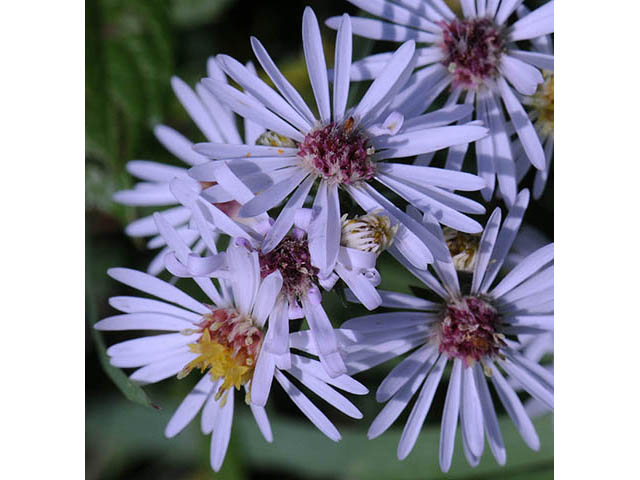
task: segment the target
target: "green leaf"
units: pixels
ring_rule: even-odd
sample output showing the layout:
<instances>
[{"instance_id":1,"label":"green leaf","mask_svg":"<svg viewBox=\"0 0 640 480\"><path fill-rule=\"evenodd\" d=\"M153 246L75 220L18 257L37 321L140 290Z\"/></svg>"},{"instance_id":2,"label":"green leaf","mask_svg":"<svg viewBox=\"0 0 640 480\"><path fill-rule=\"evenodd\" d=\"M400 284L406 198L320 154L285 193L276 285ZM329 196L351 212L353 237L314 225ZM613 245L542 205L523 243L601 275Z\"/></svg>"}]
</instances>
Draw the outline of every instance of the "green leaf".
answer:
<instances>
[{"instance_id":1,"label":"green leaf","mask_svg":"<svg viewBox=\"0 0 640 480\"><path fill-rule=\"evenodd\" d=\"M116 111L110 120L116 123L118 130L118 143L120 147L116 166L122 166L137 149L141 133L149 129L161 120L170 96L169 79L173 72L173 55L169 17L169 9L167 3L150 0L128 1L120 0L102 0L101 5L104 20L101 37L104 67L108 81L106 94Z\"/></svg>"},{"instance_id":2,"label":"green leaf","mask_svg":"<svg viewBox=\"0 0 640 480\"><path fill-rule=\"evenodd\" d=\"M117 368L110 364L109 359L106 353L106 348L104 342L100 333L91 326L90 328L100 362L103 369L107 375L124 395L129 400L135 403L145 406L160 409L160 407L154 404L142 388L129 379L125 373L121 369ZM87 298L87 306L91 303Z\"/></svg>"},{"instance_id":3,"label":"green leaf","mask_svg":"<svg viewBox=\"0 0 640 480\"><path fill-rule=\"evenodd\" d=\"M138 404L159 409L158 405L154 405L142 388L129 379L125 373L120 369L110 364L102 334L93 327L98 319L96 290L99 290L99 286L93 286L98 282L94 282L97 273L94 265L87 260L86 266L85 277L87 280L85 290L85 307L88 327L94 342L100 363L104 371L127 399ZM85 252L87 259L93 259L90 236L85 235ZM104 279L107 280L103 270L100 268Z\"/></svg>"},{"instance_id":4,"label":"green leaf","mask_svg":"<svg viewBox=\"0 0 640 480\"><path fill-rule=\"evenodd\" d=\"M168 3L151 0L89 0L87 4L86 24L86 45L85 106L86 114L85 137L87 162L86 167L87 192L86 209L96 209L111 214L124 223L131 220L132 209L116 205L111 199L114 191L129 188L131 184L130 176L125 172L124 166L150 135L152 127L161 121L171 98L169 80L173 70L173 56Z\"/></svg>"},{"instance_id":5,"label":"green leaf","mask_svg":"<svg viewBox=\"0 0 640 480\"><path fill-rule=\"evenodd\" d=\"M104 47L101 35L103 25L102 10L97 0L89 0L86 4L85 29L86 33L85 46L85 145L87 153L106 163L116 155L116 145L115 124L112 120L113 114L112 106L108 98L108 85L107 72L104 57Z\"/></svg>"}]
</instances>

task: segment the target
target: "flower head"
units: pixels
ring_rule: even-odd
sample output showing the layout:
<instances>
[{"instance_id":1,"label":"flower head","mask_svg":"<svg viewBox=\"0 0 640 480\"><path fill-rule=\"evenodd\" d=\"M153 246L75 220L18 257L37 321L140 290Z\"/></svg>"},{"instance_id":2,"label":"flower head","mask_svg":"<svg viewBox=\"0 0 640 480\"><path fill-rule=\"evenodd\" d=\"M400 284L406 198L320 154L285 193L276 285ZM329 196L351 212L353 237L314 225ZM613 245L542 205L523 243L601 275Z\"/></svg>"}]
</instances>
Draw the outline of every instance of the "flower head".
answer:
<instances>
[{"instance_id":1,"label":"flower head","mask_svg":"<svg viewBox=\"0 0 640 480\"><path fill-rule=\"evenodd\" d=\"M536 130L538 136L543 146L545 157L545 167L536 171L533 189L534 198L539 199L544 191L549 176L554 150L554 80L553 65L549 65L543 72L544 81L539 86L533 95L523 97L522 102L528 109L528 115ZM514 157L516 161L516 168L517 182L521 181L530 169L522 143L517 139L513 144ZM553 53L553 44L551 36L547 35L532 40L533 47L538 54L548 55ZM528 11L525 7L520 7L517 12L521 16L527 15Z\"/></svg>"},{"instance_id":2,"label":"flower head","mask_svg":"<svg viewBox=\"0 0 640 480\"><path fill-rule=\"evenodd\" d=\"M442 229L444 237L456 270L465 272L472 273L474 269L477 256L480 239L480 235L473 234L469 234L446 227Z\"/></svg>"},{"instance_id":3,"label":"flower head","mask_svg":"<svg viewBox=\"0 0 640 480\"><path fill-rule=\"evenodd\" d=\"M359 419L362 415L346 398L329 386L329 382L346 391L359 394L367 393L366 388L344 374L329 379L319 361L305 356L291 354L290 370L277 367L274 351L278 351L278 344L285 344L288 351L288 329L283 329L282 324L287 321L286 311L276 301L282 286L282 278L278 270L263 278L260 272L258 253L232 243L223 256L229 271L223 278L219 278L220 289L208 278L193 278L211 303L202 303L174 286L148 274L124 268L110 269L109 275L122 283L159 298L115 297L110 300L111 305L125 313L102 319L94 327L101 330L165 330L173 333L138 338L113 345L107 350L112 365L136 369L130 379L140 383L154 383L176 375L181 380L196 368L204 374L170 419L165 431L167 437L176 436L202 410L202 431L212 436L211 465L216 472L221 468L229 442L234 406L234 392L243 387L246 392L245 398L265 439L272 442L271 427L264 407L274 378L303 413L326 435L337 442L341 436L329 420L287 377L292 376L346 414ZM160 214L155 214L158 228L171 249L173 258L185 265L196 255Z\"/></svg>"},{"instance_id":4,"label":"flower head","mask_svg":"<svg viewBox=\"0 0 640 480\"><path fill-rule=\"evenodd\" d=\"M345 123L332 123L312 131L306 135L304 141L298 146L298 156L307 167L315 174L330 182L340 185L350 185L372 179L375 173L375 164L372 158L375 151L373 147L368 145L369 141L365 135L353 129L354 120L351 116Z\"/></svg>"},{"instance_id":5,"label":"flower head","mask_svg":"<svg viewBox=\"0 0 640 480\"><path fill-rule=\"evenodd\" d=\"M235 192L237 185L244 185L256 196L244 202L239 214L250 218L284 204L263 246L265 254L275 248L292 227L296 211L317 184L309 232L327 232L309 237L309 246L312 262L324 277L329 276L336 265L340 248L340 226L341 210L339 189L343 190L366 211L382 209L394 224L401 224L406 230L397 236L394 248L412 253L411 260L423 269L436 255L445 254L421 224L413 221L371 186L375 179L423 210L436 211L442 223L467 231L480 232L480 224L457 211L461 201L466 211L476 213L484 211L482 206L457 194L451 190L479 190L485 183L474 175L427 167L393 163L388 160L407 157L477 140L486 134L486 129L478 124L447 126L467 115L467 108L462 106L411 118L394 111L391 107L394 96L405 87L414 65L415 43L408 40L389 57L384 72L375 79L361 100L351 108L347 108L352 50L351 21L348 15L341 17L336 43L335 67L333 71L333 96L330 95L329 82L319 26L313 10L306 8L303 17L303 42L306 64L319 115L315 115L278 69L260 42L253 37L252 46L258 61L275 85L276 91L254 75L248 75L245 67L229 56L221 55L217 57L224 71L245 89L246 94L213 78L202 79L202 84L223 103L237 113L273 132L259 140L259 144L229 145L213 142L197 144L195 150L213 160L190 170L190 175L198 181L218 181L227 192ZM234 175L220 175L220 164L226 165Z\"/></svg>"},{"instance_id":6,"label":"flower head","mask_svg":"<svg viewBox=\"0 0 640 480\"><path fill-rule=\"evenodd\" d=\"M188 375L194 368L198 368L203 373L208 370L213 381L223 380L216 395L220 397L226 390L232 387L239 389L243 385L248 384L252 379L257 358L262 343L263 333L261 329L257 327L252 319L244 316L234 309L212 309L211 313L205 315L196 330L190 329L188 333L200 332L201 336L194 342L188 345L191 352L199 355L192 361L177 375L179 379Z\"/></svg>"},{"instance_id":7,"label":"flower head","mask_svg":"<svg viewBox=\"0 0 640 480\"><path fill-rule=\"evenodd\" d=\"M554 77L553 72L543 71L544 82L538 86L536 93L532 95L528 103L535 113L535 125L541 138L553 135L554 127Z\"/></svg>"},{"instance_id":8,"label":"flower head","mask_svg":"<svg viewBox=\"0 0 640 480\"><path fill-rule=\"evenodd\" d=\"M191 189L206 196L208 190L215 186L218 182L194 182L187 173L187 168L179 167L160 162L141 160L133 160L127 163L128 172L141 180L133 189L120 191L114 194L114 201L125 205L162 208L170 207L163 212L168 222L177 229L182 238L200 254L207 246L199 237L196 230L189 228L190 210L178 203L168 186L173 179L179 178L189 183ZM206 139L219 142L237 143L242 141L237 128L233 112L213 98L211 94L199 84L193 89L178 77L172 77L171 84L174 92L180 102ZM154 133L159 142L171 153L188 167L204 163L208 159L192 150L193 143L173 128L163 125L159 125L154 128ZM149 265L148 272L157 276L164 268L163 258L169 252L166 243L158 231L152 215L134 221L127 226L126 233L133 237L154 237L149 241L148 248L162 248ZM238 214L241 206L235 199L226 194L213 204L227 215L234 217ZM226 81L225 75L213 57L207 63L207 73L211 77ZM262 130L250 125L245 130L245 140L252 141Z\"/></svg>"},{"instance_id":9,"label":"flower head","mask_svg":"<svg viewBox=\"0 0 640 480\"><path fill-rule=\"evenodd\" d=\"M498 333L501 320L496 308L489 299L471 295L450 299L443 309L442 317L437 334L438 348L440 353L444 353L451 359L461 359L467 367L485 358L497 355L500 347L505 346L504 335Z\"/></svg>"},{"instance_id":10,"label":"flower head","mask_svg":"<svg viewBox=\"0 0 640 480\"><path fill-rule=\"evenodd\" d=\"M286 235L274 249L268 252L259 252L261 275L264 277L275 271L279 271L283 278L283 292L291 302L295 302L300 298L305 297L317 281L318 269L311 264L311 260L306 233L297 228L296 231Z\"/></svg>"},{"instance_id":11,"label":"flower head","mask_svg":"<svg viewBox=\"0 0 640 480\"><path fill-rule=\"evenodd\" d=\"M362 251L378 254L387 249L391 246L398 229L398 225L392 225L389 217L373 212L374 213L359 216L348 220L347 214L343 215L341 219L342 226L341 239L341 245Z\"/></svg>"},{"instance_id":12,"label":"flower head","mask_svg":"<svg viewBox=\"0 0 640 480\"><path fill-rule=\"evenodd\" d=\"M383 306L410 309L352 319L343 324L340 334L342 347L351 353L346 360L350 370L354 372L370 368L391 358L414 350L393 369L378 388L376 397L381 403L390 400L371 425L369 438L379 436L394 422L420 387L421 392L405 426L398 448L398 458L405 458L413 447L448 362L453 364L445 401L440 444L440 464L443 472L450 468L458 420L461 426L465 455L472 466L477 465L482 455L485 431L492 451L500 465L506 461L506 453L488 386L489 380L527 444L534 449L539 448L539 441L532 424L513 388L504 378L503 371L532 396L548 408L553 410L553 374L522 353L522 346L518 340L520 335L546 336L553 326L553 243L537 249L521 261L499 282L495 281L513 242L529 199L528 190L519 194L501 229L501 211L497 208L490 217L481 240L470 286L461 286L452 257L433 263L434 275L429 271L415 269L405 260L404 265L440 298L436 301L393 292L381 292ZM426 216L427 227L436 233L438 226L434 219Z\"/></svg>"},{"instance_id":13,"label":"flower head","mask_svg":"<svg viewBox=\"0 0 640 480\"><path fill-rule=\"evenodd\" d=\"M440 23L443 31L440 46L444 56L442 63L453 76L454 78L452 83L454 87L460 86L467 89L474 89L486 85L487 80L493 80L500 74L498 69L502 55L506 49L505 34L502 28L489 18L480 18L460 19L456 18L451 21Z\"/></svg>"},{"instance_id":14,"label":"flower head","mask_svg":"<svg viewBox=\"0 0 640 480\"><path fill-rule=\"evenodd\" d=\"M423 113L446 88L450 87L445 104L453 105L459 102L474 108L459 122L468 122L474 117L489 128L489 135L476 142L478 174L486 181L481 193L487 202L493 195L497 179L499 192L509 208L513 204L517 191L516 152L512 152L506 119L508 114L523 150L523 161L541 171L547 168L548 161L541 142L515 91L524 96L532 96L543 81L541 70L553 70L553 51L539 51L536 45L540 39L554 31L553 17L554 1L549 1L530 13L516 1L488 2L463 1L460 17L443 2L424 0L409 2L348 0L369 13L383 19L367 18L352 18L353 33L373 39L401 42L412 39L423 46L416 49L415 67L419 68L390 104L390 108L407 118ZM374 79L387 68L385 64L392 53L371 55L352 64L352 79ZM446 168L461 170L468 143L461 143L449 149ZM341 21L340 17L332 17L325 23L337 30ZM534 45L535 53L518 43L525 40ZM512 14L517 10L521 18L512 21Z\"/></svg>"}]
</instances>

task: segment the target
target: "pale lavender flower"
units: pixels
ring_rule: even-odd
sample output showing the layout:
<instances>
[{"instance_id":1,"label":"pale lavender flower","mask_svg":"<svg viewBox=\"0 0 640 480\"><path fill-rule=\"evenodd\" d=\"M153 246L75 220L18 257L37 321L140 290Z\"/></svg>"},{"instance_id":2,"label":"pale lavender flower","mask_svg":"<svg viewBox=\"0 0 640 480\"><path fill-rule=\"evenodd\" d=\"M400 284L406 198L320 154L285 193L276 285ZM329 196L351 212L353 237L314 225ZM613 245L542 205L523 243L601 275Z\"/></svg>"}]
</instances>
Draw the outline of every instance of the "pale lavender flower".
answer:
<instances>
[{"instance_id":1,"label":"pale lavender flower","mask_svg":"<svg viewBox=\"0 0 640 480\"><path fill-rule=\"evenodd\" d=\"M273 250L292 227L297 209L301 207L316 181L318 185L313 204L314 214L309 226L312 262L325 276L333 270L339 254L341 227L340 188L345 191L368 212L381 208L393 222L405 224L406 234L397 236L393 246L411 254L411 245L421 240L428 249L424 258L409 257L423 268L434 259L432 253L445 254L430 232L395 206L371 185L371 180L377 180L420 209L433 212L440 222L460 230L481 232L480 224L461 213L484 213L484 208L478 203L456 194L452 190L479 190L485 182L475 175L435 168L386 162L390 159L408 157L476 140L487 134L487 129L476 124L447 126L468 114L471 107L455 106L411 119L388 108L393 99L404 87L415 63L415 44L409 40L389 57L385 70L375 79L355 108L347 109L352 48L351 21L347 14L341 18L337 37L332 99L318 22L312 9L306 8L303 17L303 44L307 68L319 113L318 119L276 66L260 42L255 37L251 40L255 56L275 85L279 93L255 76L248 75L243 66L231 57L221 55L217 57L224 71L245 89L246 94L215 79L203 79L202 83L224 103L237 113L265 127L271 135L258 140L258 145L229 145L217 142L198 144L194 149L203 155L218 160L193 167L189 172L197 181L217 181L231 195L244 184L256 195L243 205L239 215L255 216L278 206L290 195L263 244L264 252Z\"/></svg>"},{"instance_id":2,"label":"pale lavender flower","mask_svg":"<svg viewBox=\"0 0 640 480\"><path fill-rule=\"evenodd\" d=\"M475 117L489 127L490 134L476 143L478 174L487 182L482 194L486 201L492 197L497 175L499 192L510 207L516 197L516 175L514 161L501 100L513 124L528 161L539 170L546 169L545 154L537 134L521 103L511 87L523 95L532 95L543 79L540 69L553 70L553 54L524 50L515 43L535 39L553 32L553 0L510 24L510 17L523 0L461 0L463 18L458 18L442 0L347 0L362 9L387 21L367 18L352 18L354 34L374 39L401 42L412 40L427 45L416 50L416 67L426 67L417 71L390 105L405 116L421 114L449 85L451 90L445 105L452 105L460 101L474 107ZM352 80L374 78L382 71L392 54L384 53L371 56L354 63L352 69ZM469 144L463 143L449 149L446 168L460 170ZM329 27L338 29L341 17L332 17L326 22ZM432 155L418 156L417 164L429 164ZM460 121L467 122L473 118L471 113Z\"/></svg>"},{"instance_id":3,"label":"pale lavender flower","mask_svg":"<svg viewBox=\"0 0 640 480\"><path fill-rule=\"evenodd\" d=\"M338 278L342 278L362 303L369 309L377 308L382 300L376 289L381 279L375 267L378 253L391 244L397 230L385 216L374 214L362 217L356 227L347 229L342 238L338 256L333 270L325 275L311 263L310 242L311 234L309 230L312 216L311 209L300 208L296 211L293 221L293 227L278 243L273 249L267 251L264 246L275 225L271 219L248 225L235 222L192 190L187 182L177 179L170 184L176 199L191 210L193 219L204 242L213 242L212 232L222 232L252 251L257 252L261 271L263 276L279 270L283 279L281 290L276 302L283 311L287 311L290 319L307 318L321 362L331 377L347 371L338 348L333 327L321 304L322 296L318 285L330 290ZM222 255L202 257L197 255L185 256L182 261L169 254L166 259L168 271L179 277L190 276L220 275L220 271L232 268L221 261ZM290 365L289 346L286 340L289 326L286 322L282 327L282 340L273 347L277 365L285 369ZM255 401L260 404L265 398L256 396Z\"/></svg>"},{"instance_id":4,"label":"pale lavender flower","mask_svg":"<svg viewBox=\"0 0 640 480\"><path fill-rule=\"evenodd\" d=\"M546 356L553 356L554 352L554 332L549 332L544 334L525 334L518 337L523 346L522 351L523 355L528 359L534 362L538 363ZM529 398L524 405L526 411L531 418L535 418L554 411L549 406L541 402L535 398ZM553 362L542 366L553 376L554 369L554 365ZM522 385L515 381L515 388L522 390Z\"/></svg>"},{"instance_id":5,"label":"pale lavender flower","mask_svg":"<svg viewBox=\"0 0 640 480\"><path fill-rule=\"evenodd\" d=\"M507 454L486 379L490 379L505 409L528 446L539 449L539 440L533 425L516 393L503 374L515 379L525 390L549 409L553 409L553 374L524 355L515 336L523 334L546 335L553 327L553 244L548 244L529 255L500 280L496 279L516 235L529 199L528 191L522 190L501 227L501 210L494 210L482 235L470 286L462 286L451 258L433 263L435 275L425 270L418 270L405 261L405 266L440 299L436 301L395 292L380 292L385 307L409 310L370 315L348 320L337 333L351 374L367 369L413 350L387 376L377 389L376 400L387 403L370 427L368 437L374 438L384 433L400 415L414 395L421 390L406 423L398 447L398 457L403 460L411 451L419 434L446 366L451 362L452 368L443 412L440 445L440 466L444 472L450 469L457 426L460 421L465 456L472 467L479 463L483 451L485 434L492 452L499 464L505 464ZM291 336L292 348L310 347L309 340L304 332ZM440 231L437 223L427 214L423 220L434 233Z\"/></svg>"},{"instance_id":6,"label":"pale lavender flower","mask_svg":"<svg viewBox=\"0 0 640 480\"><path fill-rule=\"evenodd\" d=\"M545 168L536 170L532 194L535 199L539 199L544 191L549 175L554 149L554 81L553 64L549 68L543 71L544 82L538 86L536 93L530 96L522 96L521 102L530 109L528 114L538 134L544 150L545 158ZM516 171L518 184L529 170L531 166L520 142L516 140L513 145L514 158L516 159ZM543 54L553 55L553 43L550 35L530 40L534 50ZM519 7L518 12L519 16L525 16L529 11L524 7Z\"/></svg>"},{"instance_id":7,"label":"pale lavender flower","mask_svg":"<svg viewBox=\"0 0 640 480\"><path fill-rule=\"evenodd\" d=\"M346 375L330 378L317 360L296 354L290 354L290 367L286 371L277 367L272 350L274 343L281 341L282 325L288 322L287 313L275 302L284 281L278 270L261 279L258 254L232 244L224 254L228 270L217 288L210 278L193 278L211 303L201 303L169 283L145 273L123 268L110 269L108 273L112 278L159 299L128 296L110 298L110 305L124 313L103 319L94 326L100 330L164 330L172 333L143 337L112 345L107 351L113 366L136 369L130 378L140 384L155 383L175 375L182 379L196 368L205 374L176 410L165 430L166 437L173 437L182 431L201 410L201 432L211 435L211 467L217 471L221 468L229 442L234 408L234 390L245 389L245 399L265 439L272 442L271 428L264 406L253 401L254 396L267 397L274 378L302 412L317 428L334 441L340 440L340 434L331 422L288 378L293 377L337 409L354 418L361 418L361 414L353 404L330 385L355 394L366 394L368 389ZM185 263L194 254L173 228L158 218L159 229L177 258Z\"/></svg>"},{"instance_id":8,"label":"pale lavender flower","mask_svg":"<svg viewBox=\"0 0 640 480\"><path fill-rule=\"evenodd\" d=\"M519 230L515 240L507 257L503 266L503 270L507 272L514 268L520 263L529 255L549 243L549 239L544 233L528 224L523 224ZM535 362L540 362L545 356L553 356L554 350L554 333L551 331L544 334L524 334L518 335L518 339L522 345L522 353L529 359ZM529 398L524 405L527 412L532 418L549 412L549 408L534 398ZM511 384L518 389L522 389L521 385L514 379L511 379ZM549 364L543 367L553 373L553 361Z\"/></svg>"},{"instance_id":9,"label":"pale lavender flower","mask_svg":"<svg viewBox=\"0 0 640 480\"><path fill-rule=\"evenodd\" d=\"M520 228L503 266L504 270L510 270L522 261L526 257L534 251L549 243L550 243L549 237L539 229L525 222Z\"/></svg>"},{"instance_id":10,"label":"pale lavender flower","mask_svg":"<svg viewBox=\"0 0 640 480\"><path fill-rule=\"evenodd\" d=\"M204 251L206 245L199 237L196 230L189 228L190 210L178 203L170 191L169 184L176 177L190 183L192 189L197 192L203 191L205 196L210 184L193 180L187 173L189 167L206 162L207 158L194 151L192 142L174 129L164 125L157 125L154 130L155 136L166 149L187 166L186 168L148 160L133 160L128 162L126 168L129 173L141 180L133 189L116 192L113 197L116 202L126 205L148 207L171 207L163 210L164 218L177 229L183 239L198 252ZM229 108L222 104L206 89L201 85L196 85L195 91L178 77L172 77L171 82L174 93L191 118L205 137L211 141L227 143L238 143L243 141L238 131L235 115ZM163 258L168 251L165 241L158 231L152 215L148 215L129 224L124 232L133 237L152 237L147 246L152 249L163 247L150 264L147 270L149 274L158 275L164 268ZM244 122L245 134L245 141L252 142L265 130L248 120ZM221 82L227 82L226 77L212 56L207 63L207 74ZM241 207L239 203L233 200L217 203L218 207L230 216L235 216Z\"/></svg>"}]
</instances>

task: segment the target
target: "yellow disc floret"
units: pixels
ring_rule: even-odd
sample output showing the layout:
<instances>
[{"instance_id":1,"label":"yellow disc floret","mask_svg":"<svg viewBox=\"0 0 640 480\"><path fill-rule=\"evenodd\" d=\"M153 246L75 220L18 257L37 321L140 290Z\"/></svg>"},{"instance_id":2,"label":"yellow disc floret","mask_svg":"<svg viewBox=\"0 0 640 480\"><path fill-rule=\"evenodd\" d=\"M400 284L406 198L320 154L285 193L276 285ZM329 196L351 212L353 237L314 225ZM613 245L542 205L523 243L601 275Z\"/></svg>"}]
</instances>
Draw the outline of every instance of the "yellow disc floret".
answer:
<instances>
[{"instance_id":1,"label":"yellow disc floret","mask_svg":"<svg viewBox=\"0 0 640 480\"><path fill-rule=\"evenodd\" d=\"M536 128L542 136L553 135L554 127L554 76L553 72L543 71L545 81L538 86L538 90L530 99L528 103L534 110L537 117L535 123Z\"/></svg>"},{"instance_id":2,"label":"yellow disc floret","mask_svg":"<svg viewBox=\"0 0 640 480\"><path fill-rule=\"evenodd\" d=\"M213 381L223 380L216 394L216 399L220 398L228 389L234 388L238 389L252 380L257 357L262 343L262 331L254 325L251 320L242 316L232 309L220 309L204 316L203 321L199 324L202 334L196 342L188 345L191 352L199 355L195 359L188 363L182 371L178 374L178 378L184 378L194 369L198 369L203 373L207 370ZM184 333L194 333L192 330Z\"/></svg>"},{"instance_id":3,"label":"yellow disc floret","mask_svg":"<svg viewBox=\"0 0 640 480\"><path fill-rule=\"evenodd\" d=\"M443 232L444 238L451 255L456 270L470 273L474 271L480 240L480 234L470 234L458 231L448 227L444 227Z\"/></svg>"}]
</instances>

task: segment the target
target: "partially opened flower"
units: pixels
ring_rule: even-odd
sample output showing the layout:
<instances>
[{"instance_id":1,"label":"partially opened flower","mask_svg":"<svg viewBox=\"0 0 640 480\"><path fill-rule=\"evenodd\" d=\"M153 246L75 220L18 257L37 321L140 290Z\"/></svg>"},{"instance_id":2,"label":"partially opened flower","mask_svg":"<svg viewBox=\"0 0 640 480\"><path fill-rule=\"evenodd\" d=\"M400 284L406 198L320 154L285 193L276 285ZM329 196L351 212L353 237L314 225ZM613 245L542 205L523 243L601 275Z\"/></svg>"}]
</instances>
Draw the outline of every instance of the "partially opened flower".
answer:
<instances>
[{"instance_id":1,"label":"partially opened flower","mask_svg":"<svg viewBox=\"0 0 640 480\"><path fill-rule=\"evenodd\" d=\"M377 308L382 300L375 287L381 282L375 266L378 254L392 244L397 228L392 227L387 217L375 214L366 215L350 221L345 219L341 243L334 270L325 276L311 262L309 225L312 217L311 209L299 208L295 215L292 228L272 250L265 250L265 244L275 226L271 220L256 222L251 226L234 222L213 205L192 191L186 182L176 179L171 186L176 198L184 205L191 209L193 218L204 241L211 241L213 232L218 231L230 236L234 241L257 253L262 277L279 270L283 280L276 302L288 314L288 318L306 318L318 350L318 354L329 375L334 376L345 372L346 368L339 350L331 322L322 306L319 285L328 290L332 288L338 278L342 278L364 305L371 310ZM178 276L189 276L218 275L221 270L229 270L231 266L220 263L220 254L208 257L185 256L183 263L169 256L166 263L170 272ZM287 369L290 363L288 342L278 343L274 351L277 365ZM288 322L282 325L284 333L288 333ZM256 402L267 401L262 396Z\"/></svg>"},{"instance_id":2,"label":"partially opened flower","mask_svg":"<svg viewBox=\"0 0 640 480\"><path fill-rule=\"evenodd\" d=\"M480 234L469 234L445 227L443 230L443 235L456 270L471 273L473 272L479 251Z\"/></svg>"},{"instance_id":3,"label":"partially opened flower","mask_svg":"<svg viewBox=\"0 0 640 480\"><path fill-rule=\"evenodd\" d=\"M369 438L380 436L398 418L416 392L420 392L406 422L398 447L398 457L403 460L412 450L428 412L446 366L451 363L452 367L443 413L440 446L440 466L444 472L450 468L458 422L461 427L465 455L472 467L478 464L483 451L485 434L496 460L503 465L506 460L506 454L487 380L492 383L501 401L526 443L535 450L539 447L538 436L521 402L503 374L516 380L525 390L549 409L553 409L553 374L522 353L517 335L546 335L553 327L553 244L549 244L530 254L497 283L497 277L517 232L529 199L528 191L524 190L517 197L513 207L500 228L501 210L495 209L481 237L470 286L462 285L452 259L433 262L435 274L415 269L406 261L406 267L438 297L437 301L394 292L382 292L383 306L404 310L355 318L343 323L339 336L351 374L414 350L391 371L378 388L376 395L377 401L388 402L369 428ZM435 234L439 231L437 223L427 215L424 221ZM298 338L291 337L295 348L303 346Z\"/></svg>"},{"instance_id":4,"label":"partially opened flower","mask_svg":"<svg viewBox=\"0 0 640 480\"><path fill-rule=\"evenodd\" d=\"M142 181L131 190L118 191L114 195L114 200L119 203L132 206L153 207L171 207L163 210L164 218L177 229L184 240L198 252L204 252L206 245L199 237L196 230L189 228L190 210L178 204L169 188L169 182L177 177L189 183L195 192L205 191L213 185L206 182L197 182L190 178L185 167L179 167L165 163L145 160L131 160L126 167L128 172ZM171 81L172 87L179 101L205 137L211 141L231 143L243 142L236 124L236 117L230 109L221 103L206 89L201 85L196 85L195 92L183 81L177 77L173 77ZM189 167L206 162L208 159L194 151L192 142L172 128L164 125L157 125L154 130L154 134L167 150ZM149 248L165 247L154 257L147 271L155 276L164 269L163 259L168 251L165 241L158 231L152 215L131 222L125 230L128 235L135 237L153 236L148 244ZM217 202L217 207L230 216L236 216L241 206L236 200ZM207 71L209 76L223 82L228 80L213 58L207 62ZM264 130L249 121L245 121L245 140L252 143Z\"/></svg>"},{"instance_id":5,"label":"partially opened flower","mask_svg":"<svg viewBox=\"0 0 640 480\"><path fill-rule=\"evenodd\" d=\"M467 106L455 106L423 116L408 118L389 109L390 101L403 89L414 66L414 41L406 42L390 57L385 69L375 80L355 107L347 109L352 48L351 21L347 15L341 18L336 44L336 59L333 77L333 97L329 92L329 83L318 23L312 9L306 8L303 19L303 44L307 67L320 118L313 114L300 95L280 72L259 41L252 37L253 50L258 60L277 88L277 92L255 76L248 75L244 67L231 57L221 55L217 57L226 73L245 89L244 93L215 79L203 79L202 83L224 103L237 113L265 127L270 132L255 144L229 145L217 142L198 144L195 151L216 160L191 168L190 175L199 181L216 181L232 195L238 184L245 184L256 196L243 205L239 215L255 216L278 206L290 195L262 246L266 253L274 249L291 228L296 213L317 183L309 231L322 233L310 235L309 246L313 263L324 276L332 271L338 258L341 234L341 209L339 191L344 190L368 212L381 208L392 222L404 224L408 232L396 238L395 247L409 251L408 239L421 239L428 249L424 258L411 258L423 269L433 258L432 253L443 254L441 247L423 226L409 217L372 186L372 181L377 180L420 209L432 211L442 223L465 231L480 232L481 225L459 212L484 213L484 208L479 204L456 194L452 190L479 190L485 183L475 175L434 168L386 162L391 159L411 156L477 140L486 134L486 128L476 125L446 126L470 113ZM221 173L223 165L233 173Z\"/></svg>"},{"instance_id":6,"label":"partially opened flower","mask_svg":"<svg viewBox=\"0 0 640 480\"><path fill-rule=\"evenodd\" d=\"M288 322L287 313L275 302L284 280L277 270L262 279L257 252L251 252L242 246L230 245L224 256L228 269L218 289L209 278L193 278L212 303L201 303L172 285L148 274L124 268L109 269L109 275L122 283L158 298L128 297L112 297L109 304L124 313L100 321L94 326L101 330L163 330L171 333L128 340L111 346L107 351L112 365L136 369L130 378L141 384L155 383L175 375L180 379L197 370L204 374L170 419L165 431L167 437L176 436L202 409L201 428L204 434L211 434L211 465L216 472L222 465L229 441L234 407L234 392L243 388L246 393L245 398L265 439L272 442L272 432L264 407L253 402L253 396L268 396L274 377L291 399L318 429L334 441L340 440L340 435L332 423L294 384L289 377L293 377L334 407L355 418L360 418L361 414L354 405L329 385L357 394L365 394L367 389L346 375L329 378L317 360L297 354L290 354L291 366L286 372L276 366L272 351L276 342L288 341L281 325ZM167 242L181 261L186 262L193 253L169 224L158 222Z\"/></svg>"},{"instance_id":7,"label":"partially opened flower","mask_svg":"<svg viewBox=\"0 0 640 480\"><path fill-rule=\"evenodd\" d=\"M514 161L501 100L514 126L528 160L536 169L546 169L545 154L535 130L513 88L522 95L532 95L543 79L540 69L553 70L553 54L523 49L518 42L535 39L553 32L553 1L546 3L534 11L511 23L511 16L521 2L516 0L461 0L463 18L457 18L443 0L374 0L347 0L353 4L387 21L369 18L352 18L354 34L374 39L400 42L413 41L426 45L416 50L416 67L426 67L417 71L392 102L392 107L406 116L423 113L441 92L450 86L446 106L462 101L468 106L474 106L475 117L489 127L490 134L476 143L478 174L487 182L482 192L485 199L489 200L493 194L497 175L499 190L509 207L516 197L516 179ZM372 55L354 63L352 69L352 79L374 78L384 72L392 53ZM446 168L460 170L469 144L463 142L449 150ZM340 17L332 17L325 23L332 28L338 29L341 21ZM460 121L467 122L473 118L470 113ZM429 162L430 155L420 161Z\"/></svg>"},{"instance_id":8,"label":"partially opened flower","mask_svg":"<svg viewBox=\"0 0 640 480\"><path fill-rule=\"evenodd\" d=\"M329 275L319 276L319 283L327 290L331 290L338 279L342 279L350 290L367 309L374 310L380 305L382 300L376 288L380 284L381 278L376 266L378 255L392 246L398 231L402 226L398 224L393 225L389 217L380 210L371 213L350 218L345 213L341 219L341 236L338 257L333 271ZM308 230L311 217L311 211L307 209L301 209L297 218L297 225L301 228Z\"/></svg>"}]
</instances>

